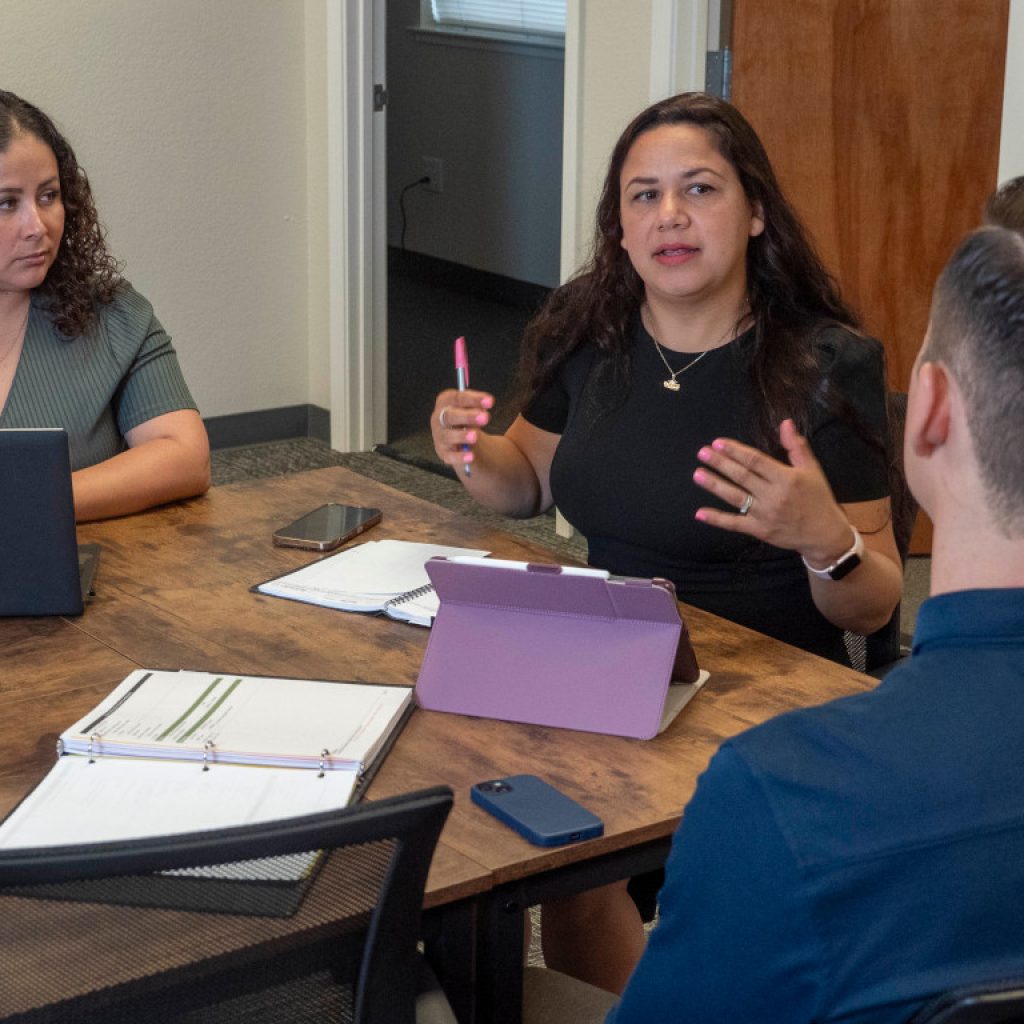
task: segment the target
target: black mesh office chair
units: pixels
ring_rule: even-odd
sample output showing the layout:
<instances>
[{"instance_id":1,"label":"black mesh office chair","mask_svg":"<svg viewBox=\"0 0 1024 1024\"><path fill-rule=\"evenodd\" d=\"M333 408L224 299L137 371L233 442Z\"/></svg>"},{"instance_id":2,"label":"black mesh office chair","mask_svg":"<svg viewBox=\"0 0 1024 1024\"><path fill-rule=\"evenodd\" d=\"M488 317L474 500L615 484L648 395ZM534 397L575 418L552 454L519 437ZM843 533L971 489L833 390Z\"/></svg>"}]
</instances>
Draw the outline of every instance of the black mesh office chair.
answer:
<instances>
[{"instance_id":1,"label":"black mesh office chair","mask_svg":"<svg viewBox=\"0 0 1024 1024\"><path fill-rule=\"evenodd\" d=\"M216 831L116 843L0 851L0 1020L24 1022L216 1022L356 1021L360 1024L414 1024L421 959L416 948L425 881L437 840L452 803L451 789L437 788L310 816Z\"/></svg>"},{"instance_id":2,"label":"black mesh office chair","mask_svg":"<svg viewBox=\"0 0 1024 1024\"><path fill-rule=\"evenodd\" d=\"M903 468L903 439L906 416L907 394L900 392L890 392L887 397L887 405L889 429L888 452L891 469L890 475L893 531L901 562L905 566L918 509L918 505L907 485ZM901 645L900 605L897 605L888 623L878 631L867 636L848 633L844 635L845 647L855 669L881 677L908 653Z\"/></svg>"},{"instance_id":3,"label":"black mesh office chair","mask_svg":"<svg viewBox=\"0 0 1024 1024\"><path fill-rule=\"evenodd\" d=\"M919 1010L907 1024L1007 1024L1024 1021L1024 977L1017 978L953 990L931 1001Z\"/></svg>"}]
</instances>

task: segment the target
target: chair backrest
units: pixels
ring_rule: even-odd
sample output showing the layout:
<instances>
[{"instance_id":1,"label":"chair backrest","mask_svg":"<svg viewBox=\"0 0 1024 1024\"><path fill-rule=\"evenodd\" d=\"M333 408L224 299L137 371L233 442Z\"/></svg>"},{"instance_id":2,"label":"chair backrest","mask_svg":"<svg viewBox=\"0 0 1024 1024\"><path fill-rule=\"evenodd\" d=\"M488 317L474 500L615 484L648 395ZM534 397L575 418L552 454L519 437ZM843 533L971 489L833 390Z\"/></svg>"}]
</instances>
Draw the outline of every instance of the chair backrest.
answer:
<instances>
[{"instance_id":1,"label":"chair backrest","mask_svg":"<svg viewBox=\"0 0 1024 1024\"><path fill-rule=\"evenodd\" d=\"M907 484L903 464L903 439L906 416L907 396L904 392L889 392L887 396L888 428L887 452L890 468L890 483L893 532L901 562L905 566L918 509L918 505ZM853 667L864 672L871 672L898 660L901 654L900 633L900 606L897 605L888 623L878 631L865 637L847 633L844 639Z\"/></svg>"},{"instance_id":2,"label":"chair backrest","mask_svg":"<svg viewBox=\"0 0 1024 1024\"><path fill-rule=\"evenodd\" d=\"M433 852L453 799L449 787L437 788L314 815L209 832L100 844L0 851L0 1021L88 1021L218 1019L213 1010L234 1004L244 1019L262 1019L248 1008L318 999L318 1013L297 1012L297 1019L351 1019L357 1022L413 1022L418 972L417 943L425 882ZM277 1022L291 1019L282 1007L266 1018Z\"/></svg>"},{"instance_id":3,"label":"chair backrest","mask_svg":"<svg viewBox=\"0 0 1024 1024\"><path fill-rule=\"evenodd\" d=\"M1024 1021L1024 978L1017 978L953 990L931 1001L919 1010L907 1024L1007 1024Z\"/></svg>"}]
</instances>

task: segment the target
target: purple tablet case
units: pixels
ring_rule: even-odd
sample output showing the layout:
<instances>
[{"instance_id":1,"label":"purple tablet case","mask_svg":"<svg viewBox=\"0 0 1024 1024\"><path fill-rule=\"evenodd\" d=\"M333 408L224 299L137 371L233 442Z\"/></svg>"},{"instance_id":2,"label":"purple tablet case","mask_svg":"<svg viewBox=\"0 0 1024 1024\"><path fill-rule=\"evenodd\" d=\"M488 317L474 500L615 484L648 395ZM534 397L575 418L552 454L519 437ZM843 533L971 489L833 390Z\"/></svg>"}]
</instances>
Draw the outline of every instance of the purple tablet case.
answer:
<instances>
[{"instance_id":1,"label":"purple tablet case","mask_svg":"<svg viewBox=\"0 0 1024 1024\"><path fill-rule=\"evenodd\" d=\"M592 576L562 574L559 565L530 565L524 570L431 559L425 566L441 602L415 689L418 702L425 709L648 739L658 733L673 674L695 690L707 675L699 673L670 582L646 580L608 580Z\"/></svg>"}]
</instances>

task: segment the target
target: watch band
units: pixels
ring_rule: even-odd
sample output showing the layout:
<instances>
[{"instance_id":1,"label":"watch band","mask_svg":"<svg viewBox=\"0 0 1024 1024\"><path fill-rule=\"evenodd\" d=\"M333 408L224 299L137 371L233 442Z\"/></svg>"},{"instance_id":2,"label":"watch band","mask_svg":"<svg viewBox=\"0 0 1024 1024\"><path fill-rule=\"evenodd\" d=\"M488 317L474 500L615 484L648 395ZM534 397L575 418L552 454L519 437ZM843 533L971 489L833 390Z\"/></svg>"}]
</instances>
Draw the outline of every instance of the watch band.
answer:
<instances>
[{"instance_id":1,"label":"watch band","mask_svg":"<svg viewBox=\"0 0 1024 1024\"><path fill-rule=\"evenodd\" d=\"M809 564L805 558L801 556L804 565L808 572L819 578L837 581L842 579L850 573L860 565L865 548L861 534L851 525L854 538L854 544L830 565L821 569L815 568Z\"/></svg>"}]
</instances>

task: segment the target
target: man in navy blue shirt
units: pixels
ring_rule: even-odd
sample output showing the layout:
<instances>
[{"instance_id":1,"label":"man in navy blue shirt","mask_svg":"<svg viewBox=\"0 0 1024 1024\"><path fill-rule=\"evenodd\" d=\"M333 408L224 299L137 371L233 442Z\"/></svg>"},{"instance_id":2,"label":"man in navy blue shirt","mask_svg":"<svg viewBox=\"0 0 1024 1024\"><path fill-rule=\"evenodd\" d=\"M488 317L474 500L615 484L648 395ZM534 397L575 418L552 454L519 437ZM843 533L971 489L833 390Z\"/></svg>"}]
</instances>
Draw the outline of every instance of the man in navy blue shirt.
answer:
<instances>
[{"instance_id":1,"label":"man in navy blue shirt","mask_svg":"<svg viewBox=\"0 0 1024 1024\"><path fill-rule=\"evenodd\" d=\"M1024 968L1024 325L1024 237L1000 228L985 228L964 239L936 284L928 333L913 369L906 424L905 463L910 487L935 524L930 598L920 609L912 658L871 692L779 717L724 744L704 773L674 840L661 897L661 918L610 1022L632 1024L657 1021L904 1022L928 998L948 988L1021 973Z\"/></svg>"}]
</instances>

